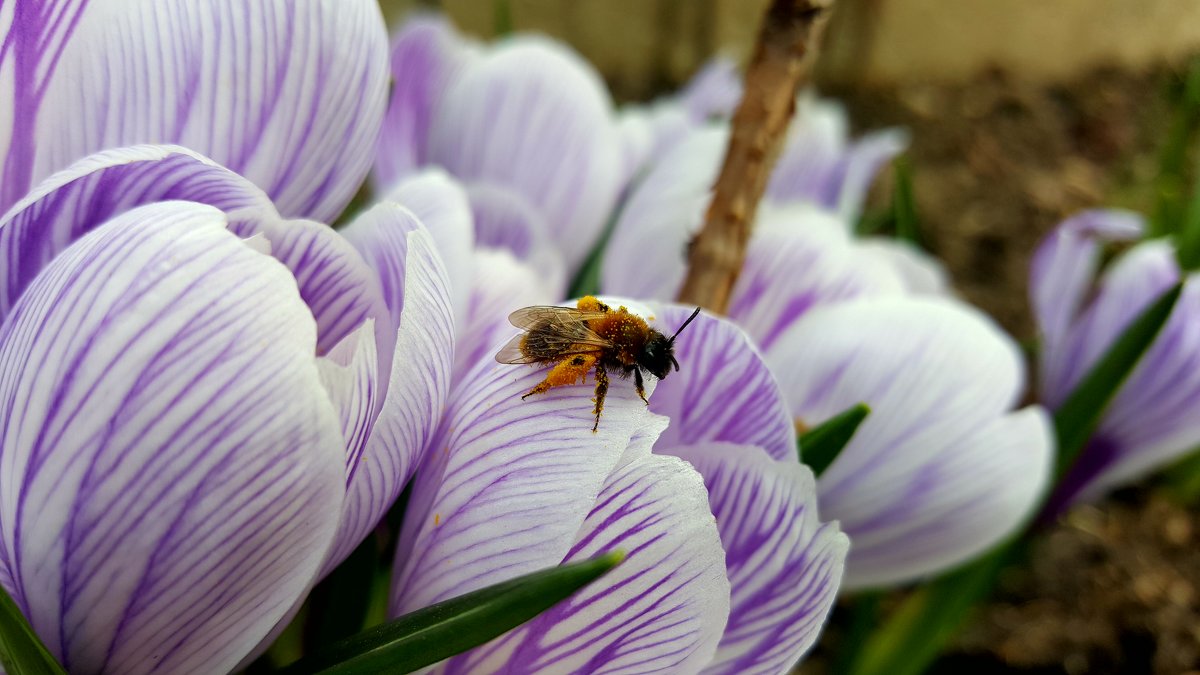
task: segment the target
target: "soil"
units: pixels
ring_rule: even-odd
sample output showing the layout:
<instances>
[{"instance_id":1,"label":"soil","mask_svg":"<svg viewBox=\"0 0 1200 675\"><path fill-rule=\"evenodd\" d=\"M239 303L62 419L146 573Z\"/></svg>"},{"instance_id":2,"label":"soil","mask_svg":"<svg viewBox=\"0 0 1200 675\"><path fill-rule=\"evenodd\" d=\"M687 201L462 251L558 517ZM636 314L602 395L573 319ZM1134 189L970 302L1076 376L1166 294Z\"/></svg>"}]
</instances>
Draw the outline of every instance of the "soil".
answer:
<instances>
[{"instance_id":1,"label":"soil","mask_svg":"<svg viewBox=\"0 0 1200 675\"><path fill-rule=\"evenodd\" d=\"M1134 73L1100 69L1077 82L1059 85L1030 84L996 70L973 82L947 85L910 85L890 89L848 90L826 89L826 93L844 101L857 128L866 129L897 125L911 130L910 157L917 209L925 245L948 265L957 288L970 301L986 309L1021 340L1033 337L1026 297L1028 261L1037 243L1058 221L1080 209L1099 206L1124 206L1146 211L1152 206L1152 182L1157 170L1157 148L1165 134L1171 111L1166 93L1179 76L1166 72ZM889 184L886 179L878 182L882 190Z\"/></svg>"}]
</instances>

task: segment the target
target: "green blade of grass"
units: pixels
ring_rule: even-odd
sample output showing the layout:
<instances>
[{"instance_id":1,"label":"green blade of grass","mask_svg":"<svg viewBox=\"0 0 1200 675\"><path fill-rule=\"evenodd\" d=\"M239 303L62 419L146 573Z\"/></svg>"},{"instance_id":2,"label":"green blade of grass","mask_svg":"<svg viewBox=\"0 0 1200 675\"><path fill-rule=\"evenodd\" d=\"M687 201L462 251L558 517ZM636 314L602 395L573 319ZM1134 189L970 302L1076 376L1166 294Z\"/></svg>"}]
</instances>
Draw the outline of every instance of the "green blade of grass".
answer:
<instances>
[{"instance_id":1,"label":"green blade of grass","mask_svg":"<svg viewBox=\"0 0 1200 675\"><path fill-rule=\"evenodd\" d=\"M866 404L860 403L832 417L816 427L801 434L798 440L798 446L802 454L802 461L809 466L818 477L832 464L851 439L858 428L870 412L870 408Z\"/></svg>"},{"instance_id":2,"label":"green blade of grass","mask_svg":"<svg viewBox=\"0 0 1200 675\"><path fill-rule=\"evenodd\" d=\"M14 601L4 590L0 588L0 663L8 675L66 675L65 671L48 651L36 635Z\"/></svg>"}]
</instances>

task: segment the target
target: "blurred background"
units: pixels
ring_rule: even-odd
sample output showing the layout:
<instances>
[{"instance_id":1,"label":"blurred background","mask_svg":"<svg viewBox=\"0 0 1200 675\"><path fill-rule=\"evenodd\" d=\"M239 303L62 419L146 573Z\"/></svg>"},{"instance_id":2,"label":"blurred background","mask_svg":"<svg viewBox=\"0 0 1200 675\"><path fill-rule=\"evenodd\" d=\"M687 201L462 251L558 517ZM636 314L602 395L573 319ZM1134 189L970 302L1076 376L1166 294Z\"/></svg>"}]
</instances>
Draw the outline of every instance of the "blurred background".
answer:
<instances>
[{"instance_id":1,"label":"blurred background","mask_svg":"<svg viewBox=\"0 0 1200 675\"><path fill-rule=\"evenodd\" d=\"M1025 342L1033 338L1025 291L1029 258L1037 241L1065 215L1092 206L1125 206L1150 215L1186 198L1194 165L1193 141L1200 95L1200 0L838 0L816 73L817 89L845 104L856 130L903 125L913 134L908 154L922 244L947 264L957 289ZM1119 494L1099 505L1078 508L1035 546L1032 564L1004 578L999 596L976 614L937 672L1114 673L1200 673L1200 523L1194 467ZM463 31L487 38L504 29L547 33L571 44L601 71L618 102L644 101L675 90L710 56L723 53L745 62L767 0L381 0L391 25L415 9L443 10ZM830 672L819 653L836 645L841 629L836 621L804 672ZM891 182L886 175L876 185L875 204L888 203Z\"/></svg>"}]
</instances>

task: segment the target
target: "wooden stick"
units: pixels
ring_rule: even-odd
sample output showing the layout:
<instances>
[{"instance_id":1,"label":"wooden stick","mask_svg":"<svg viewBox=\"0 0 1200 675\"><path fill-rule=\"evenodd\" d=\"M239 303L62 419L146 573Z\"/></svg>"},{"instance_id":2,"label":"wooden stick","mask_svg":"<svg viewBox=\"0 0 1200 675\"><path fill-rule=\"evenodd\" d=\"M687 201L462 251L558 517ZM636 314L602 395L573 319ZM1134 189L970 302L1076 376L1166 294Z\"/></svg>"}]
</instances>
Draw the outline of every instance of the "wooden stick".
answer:
<instances>
[{"instance_id":1,"label":"wooden stick","mask_svg":"<svg viewBox=\"0 0 1200 675\"><path fill-rule=\"evenodd\" d=\"M732 119L730 141L703 227L691 242L688 251L688 272L678 298L684 304L698 305L719 314L726 313L732 289L743 263L758 203L765 191L768 178L786 138L786 132L794 113L797 91L806 81L829 10L835 0L772 0L763 21L754 56L747 69L743 97Z\"/></svg>"}]
</instances>

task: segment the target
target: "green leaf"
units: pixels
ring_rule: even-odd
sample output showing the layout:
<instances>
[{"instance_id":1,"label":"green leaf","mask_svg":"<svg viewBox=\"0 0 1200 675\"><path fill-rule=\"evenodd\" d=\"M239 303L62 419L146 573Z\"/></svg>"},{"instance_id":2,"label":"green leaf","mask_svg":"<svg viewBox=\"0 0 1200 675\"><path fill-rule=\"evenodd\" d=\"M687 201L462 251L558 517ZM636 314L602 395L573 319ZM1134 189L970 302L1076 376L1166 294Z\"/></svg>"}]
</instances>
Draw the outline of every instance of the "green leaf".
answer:
<instances>
[{"instance_id":1,"label":"green leaf","mask_svg":"<svg viewBox=\"0 0 1200 675\"><path fill-rule=\"evenodd\" d=\"M936 658L943 647L960 628L973 606L989 594L1004 567L1021 553L1022 549L1010 542L960 569L919 588L906 598L883 626L874 633L866 643L849 673L853 675L916 675L925 671Z\"/></svg>"},{"instance_id":2,"label":"green leaf","mask_svg":"<svg viewBox=\"0 0 1200 675\"><path fill-rule=\"evenodd\" d=\"M910 243L919 248L923 248L919 228L919 219L917 215L912 182L911 167L907 158L901 156L895 160L895 191L893 201L896 237Z\"/></svg>"},{"instance_id":3,"label":"green leaf","mask_svg":"<svg viewBox=\"0 0 1200 675\"><path fill-rule=\"evenodd\" d=\"M0 663L8 675L65 675L66 671L61 667L40 641L13 600L4 590L0 587Z\"/></svg>"},{"instance_id":4,"label":"green leaf","mask_svg":"<svg viewBox=\"0 0 1200 675\"><path fill-rule=\"evenodd\" d=\"M860 403L818 425L800 435L798 443L804 463L808 465L818 477L830 466L849 442L860 425L871 411L865 403Z\"/></svg>"},{"instance_id":5,"label":"green leaf","mask_svg":"<svg viewBox=\"0 0 1200 675\"><path fill-rule=\"evenodd\" d=\"M1197 171L1196 179L1193 184L1192 191L1177 237L1177 258L1182 269L1189 271L1200 268L1200 171Z\"/></svg>"},{"instance_id":6,"label":"green leaf","mask_svg":"<svg viewBox=\"0 0 1200 675\"><path fill-rule=\"evenodd\" d=\"M285 669L285 674L320 673L343 675L409 673L481 645L526 622L612 569L624 559L624 553L616 552L581 562L568 564L537 572L460 596L414 612L340 642L330 648Z\"/></svg>"},{"instance_id":7,"label":"green leaf","mask_svg":"<svg viewBox=\"0 0 1200 675\"><path fill-rule=\"evenodd\" d=\"M1121 334L1109 349L1086 374L1053 415L1058 447L1057 476L1062 477L1074 462L1107 406L1167 321L1182 290L1182 282L1167 290L1138 315Z\"/></svg>"}]
</instances>

